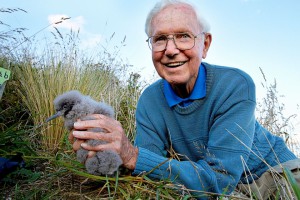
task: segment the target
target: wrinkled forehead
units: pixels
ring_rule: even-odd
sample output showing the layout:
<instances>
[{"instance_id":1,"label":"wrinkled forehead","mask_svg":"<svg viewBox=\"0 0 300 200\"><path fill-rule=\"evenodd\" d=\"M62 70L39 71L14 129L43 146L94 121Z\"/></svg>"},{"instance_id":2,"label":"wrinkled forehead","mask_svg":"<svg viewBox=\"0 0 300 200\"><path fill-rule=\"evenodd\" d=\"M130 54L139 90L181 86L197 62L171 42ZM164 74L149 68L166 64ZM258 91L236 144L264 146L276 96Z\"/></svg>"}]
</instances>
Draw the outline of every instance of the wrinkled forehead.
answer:
<instances>
[{"instance_id":1,"label":"wrinkled forehead","mask_svg":"<svg viewBox=\"0 0 300 200\"><path fill-rule=\"evenodd\" d=\"M196 33L200 32L200 26L197 20L197 16L194 10L191 6L183 4L178 4L176 5L170 5L162 9L158 14L153 17L151 24L152 35L163 34L174 32L191 32L196 34Z\"/></svg>"}]
</instances>

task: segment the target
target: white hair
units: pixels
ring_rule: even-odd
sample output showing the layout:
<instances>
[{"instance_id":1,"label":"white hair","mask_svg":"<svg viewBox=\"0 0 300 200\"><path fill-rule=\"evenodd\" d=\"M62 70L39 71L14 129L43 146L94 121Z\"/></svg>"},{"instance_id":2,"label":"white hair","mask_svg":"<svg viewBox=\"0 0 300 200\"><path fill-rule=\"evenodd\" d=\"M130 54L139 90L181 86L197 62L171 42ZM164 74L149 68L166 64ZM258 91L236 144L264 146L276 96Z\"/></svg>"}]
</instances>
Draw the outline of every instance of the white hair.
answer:
<instances>
[{"instance_id":1,"label":"white hair","mask_svg":"<svg viewBox=\"0 0 300 200\"><path fill-rule=\"evenodd\" d=\"M207 33L210 29L210 25L209 24L203 16L202 16L196 11L195 6L188 2L184 0L162 0L158 2L157 2L150 12L148 14L145 25L145 31L146 33L150 38L151 34L151 23L154 17L162 10L166 7L170 5L187 5L191 7L194 11L196 14L199 25L203 32Z\"/></svg>"}]
</instances>

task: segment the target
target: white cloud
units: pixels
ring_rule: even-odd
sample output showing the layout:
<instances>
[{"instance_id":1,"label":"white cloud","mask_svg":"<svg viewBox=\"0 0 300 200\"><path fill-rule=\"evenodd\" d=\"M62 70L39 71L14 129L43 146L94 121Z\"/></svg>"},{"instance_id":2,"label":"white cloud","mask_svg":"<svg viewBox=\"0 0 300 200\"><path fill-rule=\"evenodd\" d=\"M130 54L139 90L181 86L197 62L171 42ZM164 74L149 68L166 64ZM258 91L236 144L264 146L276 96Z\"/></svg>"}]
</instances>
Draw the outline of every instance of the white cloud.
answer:
<instances>
[{"instance_id":1,"label":"white cloud","mask_svg":"<svg viewBox=\"0 0 300 200\"><path fill-rule=\"evenodd\" d=\"M95 48L103 40L103 36L99 34L90 33L83 29L83 27L85 23L84 17L83 16L79 16L74 18L72 16L71 19L68 15L64 14L53 14L48 16L48 21L51 26L54 27L61 29L64 29L76 31L80 30L80 35L81 40L80 44L81 48L85 49L90 48Z\"/></svg>"},{"instance_id":2,"label":"white cloud","mask_svg":"<svg viewBox=\"0 0 300 200\"><path fill-rule=\"evenodd\" d=\"M62 14L54 14L48 16L48 22L54 26L58 28L71 29L75 31L83 29L83 24L84 26L85 21L83 17L84 16L79 16L74 18L70 18L68 15Z\"/></svg>"},{"instance_id":3,"label":"white cloud","mask_svg":"<svg viewBox=\"0 0 300 200\"><path fill-rule=\"evenodd\" d=\"M99 45L102 41L103 39L102 35L98 34L86 34L85 36L85 40L84 38L81 43L81 47L84 49L89 48L94 48Z\"/></svg>"}]
</instances>

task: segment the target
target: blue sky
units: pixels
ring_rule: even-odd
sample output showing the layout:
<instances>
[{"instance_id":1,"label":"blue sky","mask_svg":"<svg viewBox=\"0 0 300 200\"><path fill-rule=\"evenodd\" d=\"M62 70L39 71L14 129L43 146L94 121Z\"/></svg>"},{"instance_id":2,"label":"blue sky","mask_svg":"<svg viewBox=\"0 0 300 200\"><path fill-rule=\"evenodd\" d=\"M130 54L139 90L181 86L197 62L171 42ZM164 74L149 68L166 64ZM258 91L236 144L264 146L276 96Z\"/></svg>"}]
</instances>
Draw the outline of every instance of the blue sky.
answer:
<instances>
[{"instance_id":1,"label":"blue sky","mask_svg":"<svg viewBox=\"0 0 300 200\"><path fill-rule=\"evenodd\" d=\"M270 83L276 78L279 93L285 96L281 100L285 105L287 114L300 114L300 110L296 108L300 103L300 61L300 0L228 0L224 1L218 0L190 0L210 23L213 40L206 62L240 68L251 75L257 86L257 96L258 102L265 94L261 84L263 80L259 67L261 67ZM84 1L74 0L41 0L0 0L1 8L23 8L27 13L20 12L11 14L0 13L0 20L15 27L23 27L28 29L24 34L30 36L57 19L63 15L71 18L58 26L59 30L80 29L80 35L82 48L94 48L99 44L103 43L115 32L112 43L119 45L126 35L125 47L123 47L120 54L136 71L141 73L146 80L153 80L154 69L151 59L151 53L145 41L147 37L144 31L144 23L148 12L157 0L88 0ZM36 35L41 38L50 36L54 28L48 28ZM299 118L295 122L296 126L300 127Z\"/></svg>"}]
</instances>

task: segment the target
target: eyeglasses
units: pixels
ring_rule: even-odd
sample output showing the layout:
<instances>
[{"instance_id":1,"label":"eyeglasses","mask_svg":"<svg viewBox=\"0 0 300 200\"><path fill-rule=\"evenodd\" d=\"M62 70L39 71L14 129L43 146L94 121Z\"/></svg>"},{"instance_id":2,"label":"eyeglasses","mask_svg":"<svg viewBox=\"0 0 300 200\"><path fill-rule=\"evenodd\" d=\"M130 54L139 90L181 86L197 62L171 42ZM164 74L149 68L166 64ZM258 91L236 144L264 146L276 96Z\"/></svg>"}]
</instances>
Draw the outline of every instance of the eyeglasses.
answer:
<instances>
[{"instance_id":1,"label":"eyeglasses","mask_svg":"<svg viewBox=\"0 0 300 200\"><path fill-rule=\"evenodd\" d=\"M147 42L150 49L151 50L155 52L165 51L167 44L169 40L173 40L175 45L177 49L182 50L187 50L192 49L195 45L195 40L199 35L204 34L206 33L204 32L203 32L197 35L193 35L192 33L186 32L185 33L181 33L167 34L157 35L149 37L146 41ZM174 37L169 37L169 36L173 36Z\"/></svg>"}]
</instances>

